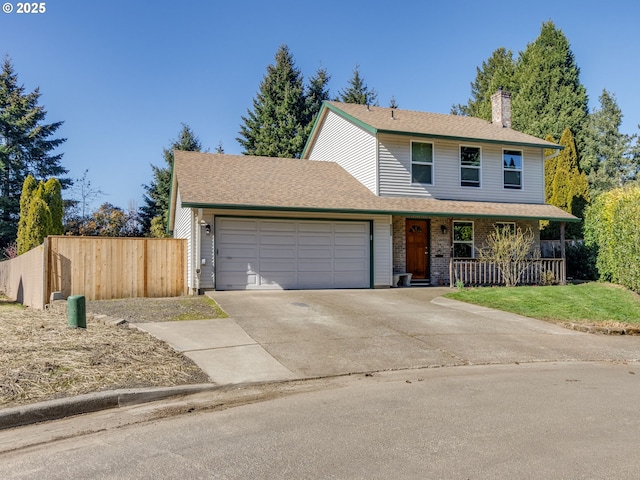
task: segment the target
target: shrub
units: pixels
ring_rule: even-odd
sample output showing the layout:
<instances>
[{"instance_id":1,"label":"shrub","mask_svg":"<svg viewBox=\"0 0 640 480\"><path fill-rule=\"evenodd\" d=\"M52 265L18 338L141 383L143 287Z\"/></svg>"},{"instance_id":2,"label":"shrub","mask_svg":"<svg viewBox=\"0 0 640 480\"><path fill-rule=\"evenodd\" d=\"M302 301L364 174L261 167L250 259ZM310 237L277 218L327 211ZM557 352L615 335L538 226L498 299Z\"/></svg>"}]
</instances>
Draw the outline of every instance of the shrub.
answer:
<instances>
[{"instance_id":1,"label":"shrub","mask_svg":"<svg viewBox=\"0 0 640 480\"><path fill-rule=\"evenodd\" d=\"M530 267L532 263L540 258L540 251L534 251L535 239L531 229L527 229L524 233L520 227L513 231L507 228L500 228L496 227L494 231L487 236L487 245L478 251L481 260L494 263L496 267L500 272L507 287L514 286L518 284L523 273Z\"/></svg>"},{"instance_id":2,"label":"shrub","mask_svg":"<svg viewBox=\"0 0 640 480\"><path fill-rule=\"evenodd\" d=\"M601 279L622 285L640 294L640 186L633 186L609 191L598 196L591 206L587 209L585 217L585 242L587 246L597 248L597 255L596 266Z\"/></svg>"}]
</instances>

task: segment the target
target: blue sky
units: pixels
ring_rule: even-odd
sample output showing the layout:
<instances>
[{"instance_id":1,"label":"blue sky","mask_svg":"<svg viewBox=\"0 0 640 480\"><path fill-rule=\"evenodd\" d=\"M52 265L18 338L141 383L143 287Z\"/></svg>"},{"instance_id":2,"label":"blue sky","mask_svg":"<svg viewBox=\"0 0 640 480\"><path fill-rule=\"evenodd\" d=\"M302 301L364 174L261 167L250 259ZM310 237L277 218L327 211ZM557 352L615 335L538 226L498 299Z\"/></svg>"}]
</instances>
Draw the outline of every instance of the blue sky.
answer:
<instances>
[{"instance_id":1,"label":"blue sky","mask_svg":"<svg viewBox=\"0 0 640 480\"><path fill-rule=\"evenodd\" d=\"M12 0L13 13L0 13L0 55L9 55L22 84L29 90L39 86L49 122L64 120L58 135L69 139L59 150L64 153L62 164L78 179L86 168L93 186L107 193L95 203L107 201L125 208L132 202L141 207L144 184L151 180L150 164L163 165L162 151L178 134L182 123L188 124L212 152L221 141L226 153L242 153L237 138L240 125L280 44L287 44L306 79L322 66L333 76L329 85L332 96L345 87L357 63L368 86L377 90L380 104L386 106L393 95L402 109L448 113L453 104L466 102L477 67L499 46L518 53L538 36L543 21L552 20L568 37L593 109L603 88L615 94L624 115L623 132L636 134L640 123L639 60L640 41L637 32L640 1L529 1L407 1L351 0L315 2L266 0L222 2L217 0L149 1L114 0L105 1L47 0L45 14L16 14L17 2Z\"/></svg>"}]
</instances>

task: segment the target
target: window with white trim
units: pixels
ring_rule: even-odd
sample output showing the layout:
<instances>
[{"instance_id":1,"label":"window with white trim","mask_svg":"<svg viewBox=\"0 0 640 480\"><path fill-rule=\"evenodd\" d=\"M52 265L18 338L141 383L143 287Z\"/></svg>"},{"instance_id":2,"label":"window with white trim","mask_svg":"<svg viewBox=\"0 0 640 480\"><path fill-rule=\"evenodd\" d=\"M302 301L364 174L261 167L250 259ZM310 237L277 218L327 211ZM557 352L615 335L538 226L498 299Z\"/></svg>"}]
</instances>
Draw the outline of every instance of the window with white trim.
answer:
<instances>
[{"instance_id":1,"label":"window with white trim","mask_svg":"<svg viewBox=\"0 0 640 480\"><path fill-rule=\"evenodd\" d=\"M424 142L411 142L411 181L415 184L420 184L433 185L433 144Z\"/></svg>"},{"instance_id":2,"label":"window with white trim","mask_svg":"<svg viewBox=\"0 0 640 480\"><path fill-rule=\"evenodd\" d=\"M522 160L523 156L522 151L514 150L503 150L503 167L504 189L522 189Z\"/></svg>"},{"instance_id":3,"label":"window with white trim","mask_svg":"<svg viewBox=\"0 0 640 480\"><path fill-rule=\"evenodd\" d=\"M474 226L473 222L469 222L453 221L453 258L474 258Z\"/></svg>"},{"instance_id":4,"label":"window with white trim","mask_svg":"<svg viewBox=\"0 0 640 480\"><path fill-rule=\"evenodd\" d=\"M461 186L466 187L480 187L481 151L480 147L460 146L460 172Z\"/></svg>"}]
</instances>

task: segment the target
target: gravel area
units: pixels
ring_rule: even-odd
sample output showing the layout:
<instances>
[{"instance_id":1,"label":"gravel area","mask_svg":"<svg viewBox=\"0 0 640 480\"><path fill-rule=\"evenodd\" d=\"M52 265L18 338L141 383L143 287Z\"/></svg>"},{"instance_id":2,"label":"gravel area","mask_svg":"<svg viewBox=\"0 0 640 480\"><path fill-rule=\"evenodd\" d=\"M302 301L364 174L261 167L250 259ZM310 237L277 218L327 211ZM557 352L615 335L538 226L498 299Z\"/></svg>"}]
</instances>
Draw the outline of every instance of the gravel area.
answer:
<instances>
[{"instance_id":1,"label":"gravel area","mask_svg":"<svg viewBox=\"0 0 640 480\"><path fill-rule=\"evenodd\" d=\"M183 296L185 297L161 298L137 298L91 301L86 302L87 313L106 315L115 318L121 318L130 323L208 319L223 318L227 316L211 298L203 296Z\"/></svg>"}]
</instances>

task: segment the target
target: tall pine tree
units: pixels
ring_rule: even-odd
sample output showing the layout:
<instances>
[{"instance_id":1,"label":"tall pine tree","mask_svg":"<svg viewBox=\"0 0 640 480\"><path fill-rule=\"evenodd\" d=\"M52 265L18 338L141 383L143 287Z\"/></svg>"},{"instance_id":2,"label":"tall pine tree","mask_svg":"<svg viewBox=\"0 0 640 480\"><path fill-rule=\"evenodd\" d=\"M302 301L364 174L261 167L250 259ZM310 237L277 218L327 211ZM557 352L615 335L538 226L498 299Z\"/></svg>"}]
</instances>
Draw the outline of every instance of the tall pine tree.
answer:
<instances>
[{"instance_id":1,"label":"tall pine tree","mask_svg":"<svg viewBox=\"0 0 640 480\"><path fill-rule=\"evenodd\" d=\"M281 45L275 56L275 64L267 66L267 72L260 85L259 91L253 102L253 109L248 111L246 116L242 117L243 122L237 139L244 149L243 154L248 155L294 158L299 158L306 141L307 109L304 92L303 77L296 65L293 57L286 45Z\"/></svg>"},{"instance_id":2,"label":"tall pine tree","mask_svg":"<svg viewBox=\"0 0 640 480\"><path fill-rule=\"evenodd\" d=\"M327 86L330 79L331 78L326 69L320 68L313 77L311 77L305 92L305 116L304 120L305 124L305 142L312 128L316 118L321 108L322 104L325 100L329 100L329 91Z\"/></svg>"},{"instance_id":3,"label":"tall pine tree","mask_svg":"<svg viewBox=\"0 0 640 480\"><path fill-rule=\"evenodd\" d=\"M26 92L24 86L20 85L12 64L7 56L4 60L0 77L0 247L6 246L16 238L20 205L19 201L23 183L30 173L37 180L64 175L68 171L60 165L62 154L51 153L67 139L52 137L64 122L45 123L46 113L43 106L38 104L41 95L38 88L31 92ZM60 178L62 186L68 186L72 182L67 178Z\"/></svg>"},{"instance_id":4,"label":"tall pine tree","mask_svg":"<svg viewBox=\"0 0 640 480\"><path fill-rule=\"evenodd\" d=\"M158 237L165 236L167 226L171 184L171 175L174 159L174 150L201 151L201 144L198 138L187 124L182 124L182 128L177 139L172 142L169 148L163 149L163 155L166 166L160 167L152 164L153 178L149 185L143 185L146 192L143 198L145 203L140 209L140 216L143 227L143 234Z\"/></svg>"},{"instance_id":5,"label":"tall pine tree","mask_svg":"<svg viewBox=\"0 0 640 480\"><path fill-rule=\"evenodd\" d=\"M512 124L514 129L542 138L549 134L559 139L566 128L575 133L578 152L580 155L584 147L584 132L588 109L588 101L585 87L580 83L579 70L568 40L561 30L557 28L552 21L543 23L539 37L527 46L519 56L514 73L515 93L512 97Z\"/></svg>"},{"instance_id":6,"label":"tall pine tree","mask_svg":"<svg viewBox=\"0 0 640 480\"><path fill-rule=\"evenodd\" d=\"M471 85L471 96L466 105L459 104L452 107L451 113L459 115L471 116L491 121L492 117L491 104L491 96L500 88L513 93L515 92L514 77L515 64L512 51L502 47L495 50L490 58L482 63L482 67L477 67L477 73L475 81Z\"/></svg>"},{"instance_id":7,"label":"tall pine tree","mask_svg":"<svg viewBox=\"0 0 640 480\"><path fill-rule=\"evenodd\" d=\"M569 129L565 129L561 136L559 144L564 147L555 159L551 184L546 186L547 197L546 202L578 217L582 219L586 205L590 202L588 183L586 176L579 168L577 151L574 137ZM559 225L552 221L544 230L542 234L542 238L559 238ZM582 222L578 223L572 223L567 226L567 236L574 238L582 238Z\"/></svg>"},{"instance_id":8,"label":"tall pine tree","mask_svg":"<svg viewBox=\"0 0 640 480\"><path fill-rule=\"evenodd\" d=\"M356 65L352 77L349 81L348 87L340 91L336 100L347 103L378 106L378 103L377 99L378 95L375 89L370 89L365 83L359 72L359 65Z\"/></svg>"},{"instance_id":9,"label":"tall pine tree","mask_svg":"<svg viewBox=\"0 0 640 480\"><path fill-rule=\"evenodd\" d=\"M621 109L617 106L616 97L605 89L599 97L600 107L589 114L587 142L581 166L587 175L593 196L608 190L621 187L627 183L637 179L640 168L640 158L633 154L631 145L634 137L620 132L623 117Z\"/></svg>"}]
</instances>

